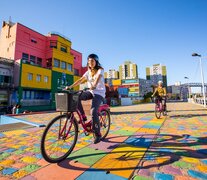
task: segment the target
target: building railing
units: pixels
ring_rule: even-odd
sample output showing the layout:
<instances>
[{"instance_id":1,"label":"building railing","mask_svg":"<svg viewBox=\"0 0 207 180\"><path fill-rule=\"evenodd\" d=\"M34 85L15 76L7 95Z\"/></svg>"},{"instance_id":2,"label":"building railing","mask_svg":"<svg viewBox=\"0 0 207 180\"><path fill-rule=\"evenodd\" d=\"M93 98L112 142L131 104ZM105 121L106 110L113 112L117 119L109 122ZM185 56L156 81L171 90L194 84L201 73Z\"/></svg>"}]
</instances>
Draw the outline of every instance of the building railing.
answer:
<instances>
[{"instance_id":1,"label":"building railing","mask_svg":"<svg viewBox=\"0 0 207 180\"><path fill-rule=\"evenodd\" d=\"M21 105L24 106L37 106L50 105L51 101L52 100L38 99L31 99L33 100L29 99L31 100L26 99L22 99L21 101Z\"/></svg>"},{"instance_id":2,"label":"building railing","mask_svg":"<svg viewBox=\"0 0 207 180\"><path fill-rule=\"evenodd\" d=\"M204 99L202 98L194 98L193 101L194 103L204 105ZM207 98L206 100L206 106L207 104Z\"/></svg>"}]
</instances>

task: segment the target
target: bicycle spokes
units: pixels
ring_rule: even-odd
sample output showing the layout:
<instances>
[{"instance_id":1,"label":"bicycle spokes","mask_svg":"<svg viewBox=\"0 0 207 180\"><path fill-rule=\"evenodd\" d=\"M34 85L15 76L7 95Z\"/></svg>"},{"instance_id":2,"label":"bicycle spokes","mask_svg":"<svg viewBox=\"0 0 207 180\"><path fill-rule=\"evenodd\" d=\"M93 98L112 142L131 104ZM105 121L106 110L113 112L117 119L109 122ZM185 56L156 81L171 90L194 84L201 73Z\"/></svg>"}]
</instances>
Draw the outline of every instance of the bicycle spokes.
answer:
<instances>
[{"instance_id":1,"label":"bicycle spokes","mask_svg":"<svg viewBox=\"0 0 207 180\"><path fill-rule=\"evenodd\" d=\"M57 162L66 158L70 153L74 147L75 144L77 140L77 136L78 132L76 123L73 118L73 116L68 117L67 115L63 116L58 117L52 121L51 122L46 128L44 133L43 136L41 143L43 155L46 160L50 162Z\"/></svg>"}]
</instances>

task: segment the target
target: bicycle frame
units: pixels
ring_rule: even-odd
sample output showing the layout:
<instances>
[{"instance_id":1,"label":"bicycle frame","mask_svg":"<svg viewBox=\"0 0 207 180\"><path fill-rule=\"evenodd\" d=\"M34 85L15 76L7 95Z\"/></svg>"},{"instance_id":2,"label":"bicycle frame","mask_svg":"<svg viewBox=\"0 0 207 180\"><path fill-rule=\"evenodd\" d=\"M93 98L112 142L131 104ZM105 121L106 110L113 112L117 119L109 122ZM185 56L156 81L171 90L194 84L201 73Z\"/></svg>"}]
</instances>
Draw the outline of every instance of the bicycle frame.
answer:
<instances>
[{"instance_id":1,"label":"bicycle frame","mask_svg":"<svg viewBox=\"0 0 207 180\"><path fill-rule=\"evenodd\" d=\"M84 130L84 131L88 132L92 132L92 131L91 127L89 130L88 126L92 124L88 124L92 122L90 121L87 123L86 124L83 120L83 118L79 110L77 109L75 112L76 112L78 116L80 121L79 121ZM63 131L67 130L66 129L66 128L69 118L72 120L74 120L75 116L74 117L74 112L71 112L69 113L69 117L65 123L65 124L62 130L59 135L59 137L61 137L63 133ZM109 106L107 104L103 104L99 107L98 112L99 116L100 114L100 112L104 110L109 111ZM70 131L71 127L71 125L70 125L66 134L65 133L65 137L67 137ZM101 119L103 120L102 116Z\"/></svg>"}]
</instances>

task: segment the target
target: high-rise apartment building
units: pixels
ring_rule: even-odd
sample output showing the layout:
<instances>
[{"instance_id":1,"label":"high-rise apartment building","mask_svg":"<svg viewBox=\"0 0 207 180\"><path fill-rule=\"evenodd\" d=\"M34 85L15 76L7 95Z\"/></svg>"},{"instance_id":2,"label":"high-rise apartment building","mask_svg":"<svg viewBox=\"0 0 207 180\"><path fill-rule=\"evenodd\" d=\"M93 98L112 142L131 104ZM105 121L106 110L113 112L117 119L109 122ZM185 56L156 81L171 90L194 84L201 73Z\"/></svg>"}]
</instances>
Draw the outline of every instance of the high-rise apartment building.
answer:
<instances>
[{"instance_id":1,"label":"high-rise apartment building","mask_svg":"<svg viewBox=\"0 0 207 180\"><path fill-rule=\"evenodd\" d=\"M108 72L104 72L104 78L111 79L119 79L119 72L114 69L109 69L109 71Z\"/></svg>"},{"instance_id":2,"label":"high-rise apartment building","mask_svg":"<svg viewBox=\"0 0 207 180\"><path fill-rule=\"evenodd\" d=\"M167 75L166 66L164 66L160 64L155 64L151 67L147 67L146 70L146 78L147 80L151 80L152 84L152 85L156 85L160 80L163 81L163 84L166 88L167 86Z\"/></svg>"},{"instance_id":3,"label":"high-rise apartment building","mask_svg":"<svg viewBox=\"0 0 207 180\"><path fill-rule=\"evenodd\" d=\"M120 79L137 79L138 77L137 66L136 64L131 62L132 61L125 61L124 64L120 65L119 68L119 75Z\"/></svg>"}]
</instances>

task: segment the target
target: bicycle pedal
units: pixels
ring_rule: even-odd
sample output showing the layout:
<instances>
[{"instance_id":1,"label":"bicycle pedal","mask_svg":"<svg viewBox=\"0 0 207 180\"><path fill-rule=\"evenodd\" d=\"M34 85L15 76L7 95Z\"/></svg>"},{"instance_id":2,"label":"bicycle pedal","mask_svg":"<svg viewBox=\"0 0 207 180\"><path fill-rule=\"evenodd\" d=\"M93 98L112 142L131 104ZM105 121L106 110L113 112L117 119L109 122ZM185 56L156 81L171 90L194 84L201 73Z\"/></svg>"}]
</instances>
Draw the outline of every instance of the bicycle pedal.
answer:
<instances>
[{"instance_id":1,"label":"bicycle pedal","mask_svg":"<svg viewBox=\"0 0 207 180\"><path fill-rule=\"evenodd\" d=\"M84 131L85 136L89 136L89 133L85 131L85 133Z\"/></svg>"}]
</instances>

